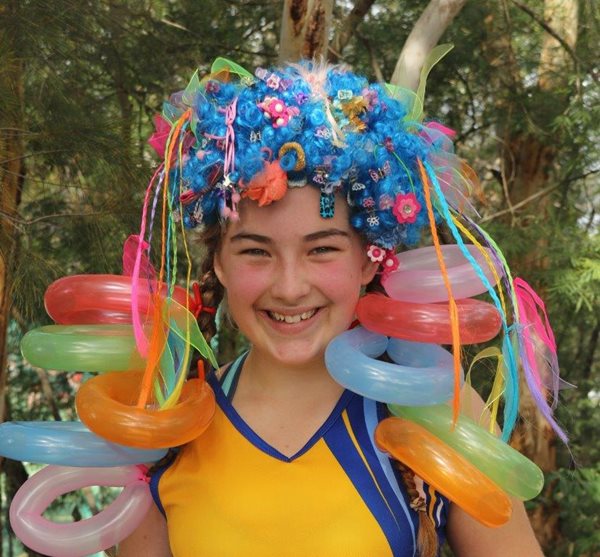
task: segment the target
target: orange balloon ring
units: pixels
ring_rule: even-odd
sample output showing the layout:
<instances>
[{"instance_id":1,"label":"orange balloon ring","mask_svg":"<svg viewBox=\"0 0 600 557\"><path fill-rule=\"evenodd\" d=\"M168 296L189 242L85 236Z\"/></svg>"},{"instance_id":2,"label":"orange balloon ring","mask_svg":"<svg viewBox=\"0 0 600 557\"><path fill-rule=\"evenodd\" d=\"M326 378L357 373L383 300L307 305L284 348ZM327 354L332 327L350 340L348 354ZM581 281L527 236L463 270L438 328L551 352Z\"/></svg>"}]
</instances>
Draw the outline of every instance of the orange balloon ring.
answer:
<instances>
[{"instance_id":1,"label":"orange balloon ring","mask_svg":"<svg viewBox=\"0 0 600 557\"><path fill-rule=\"evenodd\" d=\"M211 387L202 379L190 379L183 386L179 401L174 407L166 409L140 408L135 406L139 393L143 372L135 371L105 373L89 380L80 388L76 396L76 407L80 418L91 431L112 442L132 447L149 449L166 448L180 446L196 438L206 430L213 418L215 411L215 397Z\"/></svg>"},{"instance_id":2,"label":"orange balloon ring","mask_svg":"<svg viewBox=\"0 0 600 557\"><path fill-rule=\"evenodd\" d=\"M496 527L506 523L511 516L512 508L510 500L506 494L484 474L463 457L424 428L410 421L399 418L391 417L380 422L375 431L375 440L378 447L406 465L418 476L448 498L481 523L490 527Z\"/></svg>"}]
</instances>

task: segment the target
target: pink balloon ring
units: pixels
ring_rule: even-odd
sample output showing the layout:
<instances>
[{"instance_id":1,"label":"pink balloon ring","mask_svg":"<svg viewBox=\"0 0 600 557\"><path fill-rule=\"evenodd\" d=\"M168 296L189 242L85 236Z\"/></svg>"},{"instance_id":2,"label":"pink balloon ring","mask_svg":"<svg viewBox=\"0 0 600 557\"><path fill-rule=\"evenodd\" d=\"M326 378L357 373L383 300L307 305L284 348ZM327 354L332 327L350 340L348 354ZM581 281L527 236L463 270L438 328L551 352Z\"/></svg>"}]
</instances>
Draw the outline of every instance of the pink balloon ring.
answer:
<instances>
[{"instance_id":1,"label":"pink balloon ring","mask_svg":"<svg viewBox=\"0 0 600 557\"><path fill-rule=\"evenodd\" d=\"M27 546L36 551L45 555L65 557L81 557L96 553L114 545L132 533L142 520L152 504L152 500L143 469L137 466L106 468L79 468L49 465L45 467L27 480L16 493L10 508L10 523L17 537ZM93 517L72 523L54 523L41 515L58 496L89 485L114 486L124 486L123 490L111 504Z\"/></svg>"},{"instance_id":2,"label":"pink balloon ring","mask_svg":"<svg viewBox=\"0 0 600 557\"><path fill-rule=\"evenodd\" d=\"M392 298L408 302L429 303L448 301L448 295L434 247L430 246L397 254L399 265L397 270L388 274L382 278L382 284L388 295ZM458 245L442 245L441 249L447 272L452 288L454 299L469 298L487 291L481 279L477 274L471 264L462 253ZM490 284L494 285L496 281L493 274L485 258L478 248L473 245L466 245L468 250L479 265ZM494 263L498 276L503 276L502 267L495 261L491 250L485 248L490 258Z\"/></svg>"},{"instance_id":3,"label":"pink balloon ring","mask_svg":"<svg viewBox=\"0 0 600 557\"><path fill-rule=\"evenodd\" d=\"M380 294L367 294L360 299L357 306L357 317L361 324L370 331L397 338L418 342L448 344L452 344L452 334L448 303L413 303L396 300ZM461 344L474 344L488 341L497 335L501 327L501 318L494 305L481 301L472 299L456 300L458 310L460 339Z\"/></svg>"},{"instance_id":4,"label":"pink balloon ring","mask_svg":"<svg viewBox=\"0 0 600 557\"><path fill-rule=\"evenodd\" d=\"M44 298L47 313L57 324L106 324L131 323L131 304L132 280L130 276L101 274L97 275L73 275L61 278L51 284L46 291ZM140 277L138 288L139 309L142 315L147 314L152 309L152 294L156 288L156 282ZM174 287L173 298L182 305L186 306L186 290L180 287ZM163 283L161 291L162 295L166 297L166 287Z\"/></svg>"}]
</instances>

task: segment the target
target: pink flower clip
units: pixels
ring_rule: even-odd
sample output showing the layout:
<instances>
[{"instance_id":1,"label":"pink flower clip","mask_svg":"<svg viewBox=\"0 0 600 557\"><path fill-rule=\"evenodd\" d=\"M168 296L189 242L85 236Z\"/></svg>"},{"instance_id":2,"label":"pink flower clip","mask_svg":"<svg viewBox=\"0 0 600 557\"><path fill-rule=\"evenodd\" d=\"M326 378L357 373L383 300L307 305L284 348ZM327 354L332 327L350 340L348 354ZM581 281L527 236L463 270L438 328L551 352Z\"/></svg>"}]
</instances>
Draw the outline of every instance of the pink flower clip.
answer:
<instances>
[{"instance_id":1,"label":"pink flower clip","mask_svg":"<svg viewBox=\"0 0 600 557\"><path fill-rule=\"evenodd\" d=\"M383 261L386 256L386 250L378 246L374 245L370 245L368 248L367 255L372 262L379 263Z\"/></svg>"},{"instance_id":2,"label":"pink flower clip","mask_svg":"<svg viewBox=\"0 0 600 557\"><path fill-rule=\"evenodd\" d=\"M399 261L397 257L393 251L388 251L382 263L383 275L386 275L398 269L399 265Z\"/></svg>"},{"instance_id":3,"label":"pink flower clip","mask_svg":"<svg viewBox=\"0 0 600 557\"><path fill-rule=\"evenodd\" d=\"M414 193L410 193L406 194L397 194L392 211L399 223L415 223L417 216L421 209L421 206Z\"/></svg>"}]
</instances>

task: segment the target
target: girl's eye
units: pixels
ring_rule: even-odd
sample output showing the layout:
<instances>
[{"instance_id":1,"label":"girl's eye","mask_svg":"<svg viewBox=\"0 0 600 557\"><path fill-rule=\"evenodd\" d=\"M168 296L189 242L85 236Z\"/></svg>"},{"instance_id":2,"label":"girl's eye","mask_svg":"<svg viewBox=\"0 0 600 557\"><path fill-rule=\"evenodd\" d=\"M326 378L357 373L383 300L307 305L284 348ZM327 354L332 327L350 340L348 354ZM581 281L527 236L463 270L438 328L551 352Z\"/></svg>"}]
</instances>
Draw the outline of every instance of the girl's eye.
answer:
<instances>
[{"instance_id":1,"label":"girl's eye","mask_svg":"<svg viewBox=\"0 0 600 557\"><path fill-rule=\"evenodd\" d=\"M336 247L332 246L318 246L320 247L313 248L311 251L312 253L318 255L323 254L327 254L338 251L340 250Z\"/></svg>"},{"instance_id":2,"label":"girl's eye","mask_svg":"<svg viewBox=\"0 0 600 557\"><path fill-rule=\"evenodd\" d=\"M269 254L265 250L258 248L249 248L241 251L240 254L244 255L257 256L268 256Z\"/></svg>"}]
</instances>

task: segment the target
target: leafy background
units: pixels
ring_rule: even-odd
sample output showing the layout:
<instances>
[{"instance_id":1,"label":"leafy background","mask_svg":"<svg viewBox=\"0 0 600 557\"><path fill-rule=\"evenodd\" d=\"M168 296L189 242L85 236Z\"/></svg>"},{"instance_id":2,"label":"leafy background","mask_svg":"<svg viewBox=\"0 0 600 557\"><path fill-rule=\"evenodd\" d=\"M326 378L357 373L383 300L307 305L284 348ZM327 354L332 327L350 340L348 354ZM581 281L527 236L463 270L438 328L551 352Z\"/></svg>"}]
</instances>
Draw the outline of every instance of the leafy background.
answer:
<instances>
[{"instance_id":1,"label":"leafy background","mask_svg":"<svg viewBox=\"0 0 600 557\"><path fill-rule=\"evenodd\" d=\"M70 419L74 417L73 396L83 377L31 367L19 356L19 341L27 330L50 322L43 308L43 292L54 279L73 273L119 273L122 243L139 225L142 194L155 162L145 142L152 130L151 118L172 91L182 89L196 67L206 70L216 55L227 56L250 69L276 62L282 3L275 0L132 0L76 1L8 0L0 6L0 152L2 187L0 253L11 274L9 319L6 324L5 420ZM600 556L600 451L596 433L600 431L598 361L600 270L598 225L600 110L596 51L600 36L600 18L595 0L580 0L575 63L565 67L551 88L540 86L539 63L544 28L518 2L483 0L467 4L441 40L456 44L452 53L434 69L428 85L425 111L458 131L457 148L481 176L484 195L477 203L485 225L503 247L515 270L544 293L558 340L563 377L578 388L563 390L557 415L572 439L569 448L547 438L549 459L539 463L546 472L546 490L527 506L548 556ZM373 78L375 64L389 80L403 42L424 7L415 0L380 0L375 3L342 53L343 61ZM536 197L511 211L507 203L506 181L515 200L526 185L507 177L507 153L535 147L548 154ZM8 521L8 501L34 467L3 459L0 463L2 537L0 555L33 555L11 533ZM86 517L114 495L106 490L92 488L60 498L47 513L52 517ZM245 341L223 323L216 346L223 362ZM336 2L333 32L349 13L352 2ZM6 209L9 179L19 182L15 210ZM529 0L525 7L543 19L544 1ZM483 371L478 381L487 388Z\"/></svg>"}]
</instances>

